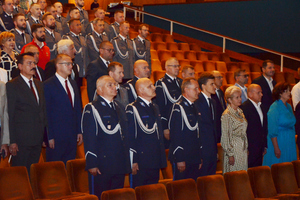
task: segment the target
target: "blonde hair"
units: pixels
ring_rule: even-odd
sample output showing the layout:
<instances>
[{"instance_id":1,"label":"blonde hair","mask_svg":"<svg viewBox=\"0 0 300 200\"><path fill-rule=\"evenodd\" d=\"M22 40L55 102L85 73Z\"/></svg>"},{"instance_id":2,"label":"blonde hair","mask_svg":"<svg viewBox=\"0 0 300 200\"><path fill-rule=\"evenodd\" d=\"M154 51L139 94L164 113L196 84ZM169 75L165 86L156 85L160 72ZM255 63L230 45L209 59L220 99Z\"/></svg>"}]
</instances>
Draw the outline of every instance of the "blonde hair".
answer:
<instances>
[{"instance_id":1,"label":"blonde hair","mask_svg":"<svg viewBox=\"0 0 300 200\"><path fill-rule=\"evenodd\" d=\"M236 86L231 86L227 88L225 92L225 97L226 101L230 104L231 103L227 100L233 98L233 95L238 92L239 93L241 93L242 92L240 88Z\"/></svg>"},{"instance_id":2,"label":"blonde hair","mask_svg":"<svg viewBox=\"0 0 300 200\"><path fill-rule=\"evenodd\" d=\"M8 42L8 39L13 38L15 41L15 35L13 33L6 31L5 31L1 33L0 36L0 42L2 46L7 40Z\"/></svg>"}]
</instances>

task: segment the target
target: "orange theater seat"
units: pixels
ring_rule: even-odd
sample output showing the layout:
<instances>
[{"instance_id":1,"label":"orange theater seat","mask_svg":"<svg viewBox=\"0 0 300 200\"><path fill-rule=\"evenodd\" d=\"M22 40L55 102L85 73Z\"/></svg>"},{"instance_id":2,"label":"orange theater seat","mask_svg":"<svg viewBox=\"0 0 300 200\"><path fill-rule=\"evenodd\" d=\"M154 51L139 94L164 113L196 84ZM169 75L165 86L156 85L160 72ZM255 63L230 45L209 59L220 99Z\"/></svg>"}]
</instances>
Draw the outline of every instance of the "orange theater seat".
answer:
<instances>
[{"instance_id":1,"label":"orange theater seat","mask_svg":"<svg viewBox=\"0 0 300 200\"><path fill-rule=\"evenodd\" d=\"M260 72L261 73L262 72L261 67L259 64L255 63L250 63L250 68L251 72Z\"/></svg>"},{"instance_id":2,"label":"orange theater seat","mask_svg":"<svg viewBox=\"0 0 300 200\"><path fill-rule=\"evenodd\" d=\"M153 48L153 49L158 50L166 50L167 49L166 44L165 42L152 42Z\"/></svg>"},{"instance_id":3,"label":"orange theater seat","mask_svg":"<svg viewBox=\"0 0 300 200\"><path fill-rule=\"evenodd\" d=\"M135 188L136 198L138 200L169 200L168 195L166 189L166 188L163 184L157 183L159 184L155 184L140 186Z\"/></svg>"},{"instance_id":4,"label":"orange theater seat","mask_svg":"<svg viewBox=\"0 0 300 200\"><path fill-rule=\"evenodd\" d=\"M251 81L252 80L253 80L261 76L261 72L250 72Z\"/></svg>"},{"instance_id":5,"label":"orange theater seat","mask_svg":"<svg viewBox=\"0 0 300 200\"><path fill-rule=\"evenodd\" d=\"M201 61L208 61L209 60L208 57L207 52L197 52L197 59Z\"/></svg>"},{"instance_id":6,"label":"orange theater seat","mask_svg":"<svg viewBox=\"0 0 300 200\"><path fill-rule=\"evenodd\" d=\"M164 179L173 179L172 166L171 162L168 160L169 149L166 149L165 152L167 160L167 167L162 169L161 168L162 174Z\"/></svg>"},{"instance_id":7,"label":"orange theater seat","mask_svg":"<svg viewBox=\"0 0 300 200\"><path fill-rule=\"evenodd\" d=\"M158 57L160 61L170 59L168 58L172 57L172 52L169 50L158 50L157 53L158 53Z\"/></svg>"},{"instance_id":8,"label":"orange theater seat","mask_svg":"<svg viewBox=\"0 0 300 200\"><path fill-rule=\"evenodd\" d=\"M176 51L172 51L172 57L176 57L178 60L181 59L185 59L184 52L185 51L179 50L174 50Z\"/></svg>"},{"instance_id":9,"label":"orange theater seat","mask_svg":"<svg viewBox=\"0 0 300 200\"><path fill-rule=\"evenodd\" d=\"M190 61L186 59L178 59L179 64L181 67L181 68L187 65L190 65Z\"/></svg>"},{"instance_id":10,"label":"orange theater seat","mask_svg":"<svg viewBox=\"0 0 300 200\"><path fill-rule=\"evenodd\" d=\"M154 80L155 82L161 78L165 75L165 71L155 71L153 72Z\"/></svg>"},{"instance_id":11,"label":"orange theater seat","mask_svg":"<svg viewBox=\"0 0 300 200\"><path fill-rule=\"evenodd\" d=\"M101 200L136 200L136 197L134 189L130 188L121 188L123 189L119 189L104 191L101 196Z\"/></svg>"},{"instance_id":12,"label":"orange theater seat","mask_svg":"<svg viewBox=\"0 0 300 200\"><path fill-rule=\"evenodd\" d=\"M180 50L185 51L190 51L190 48L188 43L178 43L178 46Z\"/></svg>"},{"instance_id":13,"label":"orange theater seat","mask_svg":"<svg viewBox=\"0 0 300 200\"><path fill-rule=\"evenodd\" d=\"M196 51L185 51L184 54L186 59L190 60L191 61L196 61L197 60L197 56Z\"/></svg>"},{"instance_id":14,"label":"orange theater seat","mask_svg":"<svg viewBox=\"0 0 300 200\"><path fill-rule=\"evenodd\" d=\"M195 43L190 43L189 46L190 46L190 50L197 51L201 51L201 49L200 45L199 45Z\"/></svg>"},{"instance_id":15,"label":"orange theater seat","mask_svg":"<svg viewBox=\"0 0 300 200\"><path fill-rule=\"evenodd\" d=\"M284 72L278 72L276 71L273 78L277 83L281 82L285 82L285 79Z\"/></svg>"},{"instance_id":16,"label":"orange theater seat","mask_svg":"<svg viewBox=\"0 0 300 200\"><path fill-rule=\"evenodd\" d=\"M232 72L226 72L226 78L227 84L235 84L234 73Z\"/></svg>"},{"instance_id":17,"label":"orange theater seat","mask_svg":"<svg viewBox=\"0 0 300 200\"><path fill-rule=\"evenodd\" d=\"M295 84L296 82L294 74L290 72L285 72L284 75L285 73L285 78L286 82L290 83L291 84Z\"/></svg>"},{"instance_id":18,"label":"orange theater seat","mask_svg":"<svg viewBox=\"0 0 300 200\"><path fill-rule=\"evenodd\" d=\"M214 71L215 69L216 71L215 62L216 61L203 61L203 64L205 71L210 72Z\"/></svg>"},{"instance_id":19,"label":"orange theater seat","mask_svg":"<svg viewBox=\"0 0 300 200\"><path fill-rule=\"evenodd\" d=\"M158 56L157 51L153 49L151 49L150 52L151 55L151 59L159 59Z\"/></svg>"},{"instance_id":20,"label":"orange theater seat","mask_svg":"<svg viewBox=\"0 0 300 200\"><path fill-rule=\"evenodd\" d=\"M154 42L163 42L163 34L159 33L152 33L151 36L151 40Z\"/></svg>"},{"instance_id":21,"label":"orange theater seat","mask_svg":"<svg viewBox=\"0 0 300 200\"><path fill-rule=\"evenodd\" d=\"M172 51L176 50L180 50L178 48L178 44L175 42L167 42L166 45L167 45L167 49Z\"/></svg>"},{"instance_id":22,"label":"orange theater seat","mask_svg":"<svg viewBox=\"0 0 300 200\"><path fill-rule=\"evenodd\" d=\"M191 179L182 179L184 180L180 180L169 182L166 186L169 199L170 200L188 200L186 199L193 200L200 200L198 195L197 188L195 180Z\"/></svg>"},{"instance_id":23,"label":"orange theater seat","mask_svg":"<svg viewBox=\"0 0 300 200\"><path fill-rule=\"evenodd\" d=\"M220 56L220 61L229 62L231 62L231 60L228 54L226 53L221 53Z\"/></svg>"},{"instance_id":24,"label":"orange theater seat","mask_svg":"<svg viewBox=\"0 0 300 200\"><path fill-rule=\"evenodd\" d=\"M166 42L174 42L173 36L169 34L163 34L163 41Z\"/></svg>"},{"instance_id":25,"label":"orange theater seat","mask_svg":"<svg viewBox=\"0 0 300 200\"><path fill-rule=\"evenodd\" d=\"M240 69L239 63L237 62L228 62L227 64L226 62L227 69L228 71L232 71L233 72L237 70L238 69Z\"/></svg>"},{"instance_id":26,"label":"orange theater seat","mask_svg":"<svg viewBox=\"0 0 300 200\"><path fill-rule=\"evenodd\" d=\"M216 65L216 70L220 72L227 72L227 70L226 63L222 61L215 61Z\"/></svg>"},{"instance_id":27,"label":"orange theater seat","mask_svg":"<svg viewBox=\"0 0 300 200\"><path fill-rule=\"evenodd\" d=\"M84 159L73 159L75 160L71 160L67 161L67 165L66 166L68 179L71 187L72 192L81 192L89 194L89 193L88 172L85 170L86 164L86 160Z\"/></svg>"},{"instance_id":28,"label":"orange theater seat","mask_svg":"<svg viewBox=\"0 0 300 200\"><path fill-rule=\"evenodd\" d=\"M129 37L132 39L136 38L139 34L138 32L130 31L129 33Z\"/></svg>"},{"instance_id":29,"label":"orange theater seat","mask_svg":"<svg viewBox=\"0 0 300 200\"><path fill-rule=\"evenodd\" d=\"M159 59L151 59L151 71L161 71L162 70L161 63Z\"/></svg>"},{"instance_id":30,"label":"orange theater seat","mask_svg":"<svg viewBox=\"0 0 300 200\"><path fill-rule=\"evenodd\" d=\"M194 67L195 73L202 72L204 72L203 64L202 61L190 61L190 65L192 65Z\"/></svg>"},{"instance_id":31,"label":"orange theater seat","mask_svg":"<svg viewBox=\"0 0 300 200\"><path fill-rule=\"evenodd\" d=\"M215 52L209 52L207 53L209 60L216 61L220 61L220 58L219 53Z\"/></svg>"},{"instance_id":32,"label":"orange theater seat","mask_svg":"<svg viewBox=\"0 0 300 200\"><path fill-rule=\"evenodd\" d=\"M239 64L241 69L245 70L247 73L251 72L250 65L249 63L245 62L240 62Z\"/></svg>"},{"instance_id":33,"label":"orange theater seat","mask_svg":"<svg viewBox=\"0 0 300 200\"><path fill-rule=\"evenodd\" d=\"M197 180L197 187L200 200L229 200L226 189L224 179L222 175L209 175L211 176L207 176L199 177Z\"/></svg>"}]
</instances>

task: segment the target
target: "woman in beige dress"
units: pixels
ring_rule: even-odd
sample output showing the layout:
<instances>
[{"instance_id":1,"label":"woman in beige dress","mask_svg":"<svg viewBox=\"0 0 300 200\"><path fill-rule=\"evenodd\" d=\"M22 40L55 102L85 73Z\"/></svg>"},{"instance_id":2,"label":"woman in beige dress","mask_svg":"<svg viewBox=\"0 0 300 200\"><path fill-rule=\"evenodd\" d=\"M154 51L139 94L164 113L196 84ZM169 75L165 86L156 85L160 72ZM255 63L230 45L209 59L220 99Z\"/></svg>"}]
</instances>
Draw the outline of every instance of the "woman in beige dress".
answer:
<instances>
[{"instance_id":1,"label":"woman in beige dress","mask_svg":"<svg viewBox=\"0 0 300 200\"><path fill-rule=\"evenodd\" d=\"M240 88L236 86L231 86L226 89L225 94L225 98L228 104L227 109L223 113L221 119L222 134L221 137L221 144L224 151L223 173L242 170L247 170L248 164L248 145L246 132L247 126L247 122L242 111L239 107L242 101L241 96L242 92Z\"/></svg>"}]
</instances>

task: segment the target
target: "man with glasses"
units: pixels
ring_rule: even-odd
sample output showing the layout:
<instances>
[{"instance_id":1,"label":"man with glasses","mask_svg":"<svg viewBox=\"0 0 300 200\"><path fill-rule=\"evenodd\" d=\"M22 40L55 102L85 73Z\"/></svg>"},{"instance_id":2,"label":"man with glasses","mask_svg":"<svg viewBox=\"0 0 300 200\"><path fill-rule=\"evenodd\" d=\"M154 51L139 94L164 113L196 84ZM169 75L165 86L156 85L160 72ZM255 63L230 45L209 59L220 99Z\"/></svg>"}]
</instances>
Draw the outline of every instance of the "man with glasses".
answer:
<instances>
[{"instance_id":1,"label":"man with glasses","mask_svg":"<svg viewBox=\"0 0 300 200\"><path fill-rule=\"evenodd\" d=\"M56 59L56 71L55 75L48 79L44 84L45 96L47 113L48 127L47 137L48 141L48 145L46 149L46 157L47 161L62 161L66 164L68 160L76 159L77 142L79 146L82 142L82 136L80 127L81 115L81 96L75 81L69 78L72 72L73 63L71 57L65 54L59 54Z\"/></svg>"},{"instance_id":2,"label":"man with glasses","mask_svg":"<svg viewBox=\"0 0 300 200\"><path fill-rule=\"evenodd\" d=\"M39 162L44 133L47 123L46 110L43 85L39 80L32 78L35 74L35 65L36 65L33 53L25 53L19 55L17 59L18 61L18 67L20 70L20 75L6 84L8 107L9 122L10 144L9 148L12 155L11 164L13 166L26 166L29 173L31 164Z\"/></svg>"},{"instance_id":3,"label":"man with glasses","mask_svg":"<svg viewBox=\"0 0 300 200\"><path fill-rule=\"evenodd\" d=\"M217 139L217 143L220 143L221 135L221 118L222 114L226 108L227 107L224 98L224 93L221 89L221 87L223 82L223 78L222 74L218 71L212 71L212 73L215 78L216 93L215 94L211 94L211 98L215 100L216 104L216 127Z\"/></svg>"},{"instance_id":4,"label":"man with glasses","mask_svg":"<svg viewBox=\"0 0 300 200\"><path fill-rule=\"evenodd\" d=\"M170 144L169 140L170 136L170 131L168 125L169 115L172 105L177 102L181 97L181 89L182 79L181 79L177 77L179 73L180 67L178 60L174 57L170 57L166 62L165 65L166 73L164 77L160 79L155 83L156 89L156 102L159 107L161 115L162 122L162 126L164 131L164 140L165 148L168 149Z\"/></svg>"},{"instance_id":5,"label":"man with glasses","mask_svg":"<svg viewBox=\"0 0 300 200\"><path fill-rule=\"evenodd\" d=\"M149 34L149 25L145 24L141 24L139 27L139 31L138 29L139 35L135 38L133 40L133 45L135 53L135 60L139 60L142 59L146 61L149 65L150 72L151 74L151 59L150 46L151 46L150 42L147 38Z\"/></svg>"},{"instance_id":6,"label":"man with glasses","mask_svg":"<svg viewBox=\"0 0 300 200\"><path fill-rule=\"evenodd\" d=\"M93 101L95 93L96 87L96 82L98 78L104 75L108 75L108 71L107 69L113 57L114 53L114 48L111 42L107 41L105 41L100 44L99 49L100 54L97 59L93 61L88 65L86 75L88 96L90 101Z\"/></svg>"},{"instance_id":7,"label":"man with glasses","mask_svg":"<svg viewBox=\"0 0 300 200\"><path fill-rule=\"evenodd\" d=\"M244 85L248 83L249 74L246 74L248 73L244 70L242 69L238 69L234 72L234 76L235 82L236 80L235 86L239 87L242 91L242 96L241 94L242 99L242 103L244 103L247 99L248 98L247 95L247 87Z\"/></svg>"}]
</instances>

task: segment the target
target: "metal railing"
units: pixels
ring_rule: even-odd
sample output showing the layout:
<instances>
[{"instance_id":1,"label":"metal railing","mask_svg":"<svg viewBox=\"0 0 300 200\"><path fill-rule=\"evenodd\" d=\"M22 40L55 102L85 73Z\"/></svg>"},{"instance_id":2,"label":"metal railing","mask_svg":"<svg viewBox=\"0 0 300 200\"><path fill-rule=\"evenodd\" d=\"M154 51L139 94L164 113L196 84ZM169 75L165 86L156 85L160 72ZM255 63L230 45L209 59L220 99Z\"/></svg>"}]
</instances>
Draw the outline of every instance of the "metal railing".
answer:
<instances>
[{"instance_id":1,"label":"metal railing","mask_svg":"<svg viewBox=\"0 0 300 200\"><path fill-rule=\"evenodd\" d=\"M179 22L166 18L156 15L128 6L124 5L124 14L126 19L126 10L130 10L134 12L134 18L137 22L137 19L141 20L141 18L143 23L144 21L144 15L150 16L159 19L163 20L170 23L170 28L169 30L171 35L173 34L174 30L174 24L182 26L188 28L215 36L223 39L223 43L222 47L223 53L225 53L227 40L230 41L245 45L245 46L254 48L260 50L270 53L280 56L280 71L283 72L284 57L285 58L286 58L294 60L299 62L299 67L300 65L300 59L292 56L275 51L268 49L255 45L244 42L236 39L219 34L201 29L196 27L192 26Z\"/></svg>"}]
</instances>

